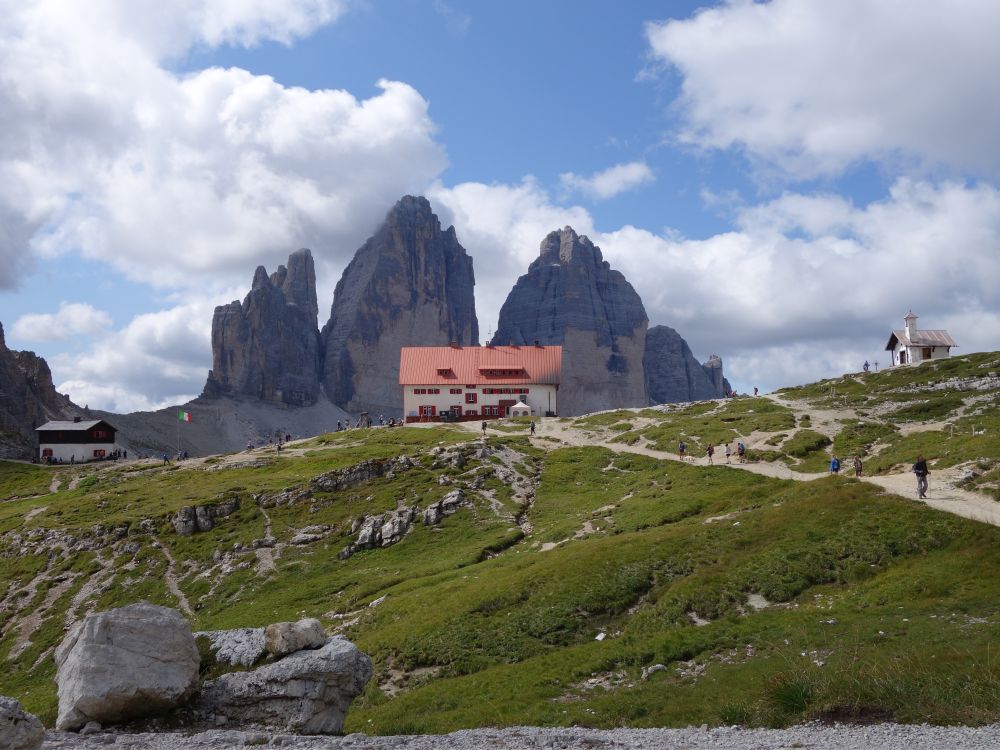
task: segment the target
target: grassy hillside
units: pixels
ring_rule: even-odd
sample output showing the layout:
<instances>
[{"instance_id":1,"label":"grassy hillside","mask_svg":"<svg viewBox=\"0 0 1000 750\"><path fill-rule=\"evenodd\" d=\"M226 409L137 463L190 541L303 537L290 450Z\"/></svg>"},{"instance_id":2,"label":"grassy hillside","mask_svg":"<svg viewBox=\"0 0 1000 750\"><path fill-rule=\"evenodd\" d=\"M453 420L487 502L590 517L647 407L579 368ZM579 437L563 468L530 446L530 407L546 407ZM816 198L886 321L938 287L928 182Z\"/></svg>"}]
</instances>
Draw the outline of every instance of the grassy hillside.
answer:
<instances>
[{"instance_id":1,"label":"grassy hillside","mask_svg":"<svg viewBox=\"0 0 1000 750\"><path fill-rule=\"evenodd\" d=\"M0 694L13 695L50 723L56 710L51 650L83 613L143 599L189 609L196 629L250 626L311 615L350 637L376 661L376 676L349 713L345 730L378 733L444 732L462 727L522 724L606 726L713 724L781 725L812 718L879 719L977 724L1000 721L1000 667L990 645L1000 636L1000 529L940 512L852 479L836 476L801 482L617 451L621 448L674 451L681 436L699 456L705 445L744 437L755 459L821 471L831 452L862 452L873 471L896 471L922 449L940 466L979 466L966 487L995 493L1000 355L991 354L786 390L774 399L744 399L544 421L535 440L519 428L491 433L485 452L477 434L454 428L355 431L324 436L279 453L260 451L171 465L42 468L0 462ZM460 487L467 505L435 526L417 522L401 542L339 558L360 518L408 507L425 508ZM240 507L209 531L179 537L169 520L180 507L235 501ZM335 491L325 479L357 466L381 468ZM400 456L413 458L413 467L386 463Z\"/></svg>"}]
</instances>

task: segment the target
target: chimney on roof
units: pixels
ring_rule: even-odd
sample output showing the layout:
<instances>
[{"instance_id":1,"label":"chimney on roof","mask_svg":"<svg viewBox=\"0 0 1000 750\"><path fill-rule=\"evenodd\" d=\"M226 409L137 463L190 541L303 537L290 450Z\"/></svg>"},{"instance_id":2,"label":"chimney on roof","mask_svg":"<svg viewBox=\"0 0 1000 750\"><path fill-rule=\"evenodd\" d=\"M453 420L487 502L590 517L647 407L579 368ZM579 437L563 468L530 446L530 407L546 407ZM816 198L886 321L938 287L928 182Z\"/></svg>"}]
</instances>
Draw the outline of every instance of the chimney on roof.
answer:
<instances>
[{"instance_id":1,"label":"chimney on roof","mask_svg":"<svg viewBox=\"0 0 1000 750\"><path fill-rule=\"evenodd\" d=\"M459 349L461 348L457 342L453 340L454 341L450 341L450 347L454 349Z\"/></svg>"},{"instance_id":2,"label":"chimney on roof","mask_svg":"<svg viewBox=\"0 0 1000 750\"><path fill-rule=\"evenodd\" d=\"M80 423L82 420L83 419L79 416L75 416L73 419L74 423Z\"/></svg>"}]
</instances>

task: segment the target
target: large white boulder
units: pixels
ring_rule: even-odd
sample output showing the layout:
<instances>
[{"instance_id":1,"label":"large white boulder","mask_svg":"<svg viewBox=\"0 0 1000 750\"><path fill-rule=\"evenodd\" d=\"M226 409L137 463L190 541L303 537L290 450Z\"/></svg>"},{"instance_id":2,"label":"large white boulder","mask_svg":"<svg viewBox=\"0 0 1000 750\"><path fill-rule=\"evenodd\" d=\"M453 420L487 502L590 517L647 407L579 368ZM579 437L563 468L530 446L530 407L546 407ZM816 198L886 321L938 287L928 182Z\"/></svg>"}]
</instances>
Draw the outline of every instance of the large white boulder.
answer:
<instances>
[{"instance_id":1,"label":"large white boulder","mask_svg":"<svg viewBox=\"0 0 1000 750\"><path fill-rule=\"evenodd\" d=\"M0 696L0 747L4 750L36 750L41 747L45 736L45 731L43 726L37 718L23 709L17 700L8 697Z\"/></svg>"},{"instance_id":2,"label":"large white boulder","mask_svg":"<svg viewBox=\"0 0 1000 750\"><path fill-rule=\"evenodd\" d=\"M142 602L121 608L90 615L69 634L55 652L59 703L56 727L62 730L77 730L91 720L106 724L158 714L182 704L197 686L199 655L188 621L176 610Z\"/></svg>"},{"instance_id":3,"label":"large white boulder","mask_svg":"<svg viewBox=\"0 0 1000 750\"><path fill-rule=\"evenodd\" d=\"M340 732L347 711L354 697L361 693L373 673L372 660L349 641L341 637L330 638L320 649L298 651L280 660L251 671L228 673L203 685L197 707L200 712L232 725L261 724L292 732L308 734L328 734Z\"/></svg>"},{"instance_id":4,"label":"large white boulder","mask_svg":"<svg viewBox=\"0 0 1000 750\"><path fill-rule=\"evenodd\" d=\"M265 628L242 628L225 630L203 631L195 633L195 638L204 637L209 641L209 649L216 662L229 665L251 666L265 656Z\"/></svg>"},{"instance_id":5,"label":"large white boulder","mask_svg":"<svg viewBox=\"0 0 1000 750\"><path fill-rule=\"evenodd\" d=\"M268 625L264 631L266 651L273 656L279 657L305 649L314 649L322 646L327 642L327 637L319 620L315 618L307 618L294 622L281 622Z\"/></svg>"}]
</instances>

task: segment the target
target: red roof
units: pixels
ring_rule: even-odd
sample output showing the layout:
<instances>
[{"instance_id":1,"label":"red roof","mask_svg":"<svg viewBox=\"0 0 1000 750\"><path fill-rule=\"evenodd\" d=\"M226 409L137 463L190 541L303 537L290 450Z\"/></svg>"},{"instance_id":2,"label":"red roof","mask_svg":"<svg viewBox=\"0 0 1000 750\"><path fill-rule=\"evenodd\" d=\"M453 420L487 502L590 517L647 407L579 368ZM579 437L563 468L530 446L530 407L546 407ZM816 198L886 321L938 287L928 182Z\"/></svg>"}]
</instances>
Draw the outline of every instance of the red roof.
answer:
<instances>
[{"instance_id":1,"label":"red roof","mask_svg":"<svg viewBox=\"0 0 1000 750\"><path fill-rule=\"evenodd\" d=\"M440 347L405 347L401 348L399 385L421 385L440 384L463 385L513 384L559 384L561 374L562 346L488 346L462 347L444 346Z\"/></svg>"}]
</instances>

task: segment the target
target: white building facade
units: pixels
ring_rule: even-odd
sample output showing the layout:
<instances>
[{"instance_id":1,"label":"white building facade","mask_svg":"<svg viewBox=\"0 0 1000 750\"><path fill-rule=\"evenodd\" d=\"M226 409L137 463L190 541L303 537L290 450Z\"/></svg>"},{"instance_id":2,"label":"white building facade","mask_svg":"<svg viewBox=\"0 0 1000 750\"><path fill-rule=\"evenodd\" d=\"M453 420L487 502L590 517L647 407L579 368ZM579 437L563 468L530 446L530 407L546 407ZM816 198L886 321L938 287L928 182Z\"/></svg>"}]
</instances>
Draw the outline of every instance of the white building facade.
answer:
<instances>
[{"instance_id":1,"label":"white building facade","mask_svg":"<svg viewBox=\"0 0 1000 750\"><path fill-rule=\"evenodd\" d=\"M533 416L555 416L558 412L558 397L562 355L562 346L505 346L463 347L454 345L447 347L405 347L401 350L400 382L403 392L403 411L406 422L490 419L511 416L510 410L523 402Z\"/></svg>"},{"instance_id":2,"label":"white building facade","mask_svg":"<svg viewBox=\"0 0 1000 750\"><path fill-rule=\"evenodd\" d=\"M103 420L92 420L84 421L78 418L73 421L50 421L36 429L39 443L39 460L44 463L80 463L108 458L117 449L116 440L117 429Z\"/></svg>"},{"instance_id":3,"label":"white building facade","mask_svg":"<svg viewBox=\"0 0 1000 750\"><path fill-rule=\"evenodd\" d=\"M958 346L946 330L918 330L917 325L918 316L911 311L904 318L904 329L892 331L885 349L891 353L893 365L916 364L924 361L948 358L952 347Z\"/></svg>"}]
</instances>

